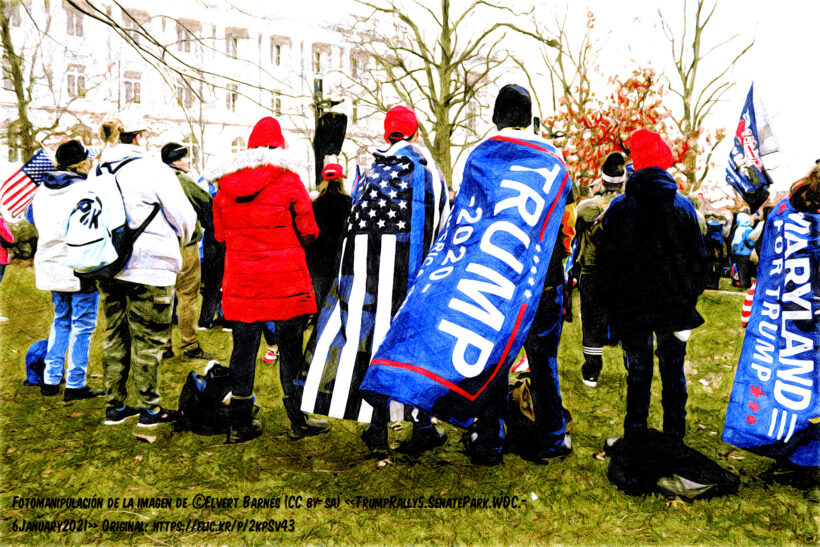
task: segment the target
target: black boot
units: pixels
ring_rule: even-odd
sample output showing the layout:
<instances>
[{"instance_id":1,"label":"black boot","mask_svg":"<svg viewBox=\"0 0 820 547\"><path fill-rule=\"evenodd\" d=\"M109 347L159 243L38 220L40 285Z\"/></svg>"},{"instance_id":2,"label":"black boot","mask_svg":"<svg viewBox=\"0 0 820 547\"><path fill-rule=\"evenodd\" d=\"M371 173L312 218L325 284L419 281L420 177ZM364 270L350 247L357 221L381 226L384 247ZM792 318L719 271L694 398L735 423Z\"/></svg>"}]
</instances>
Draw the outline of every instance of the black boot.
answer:
<instances>
[{"instance_id":1,"label":"black boot","mask_svg":"<svg viewBox=\"0 0 820 547\"><path fill-rule=\"evenodd\" d=\"M226 442L230 444L242 443L253 439L261 435L262 431L261 425L258 421L253 419L253 398L242 398L232 397L230 403L230 426Z\"/></svg>"}]
</instances>

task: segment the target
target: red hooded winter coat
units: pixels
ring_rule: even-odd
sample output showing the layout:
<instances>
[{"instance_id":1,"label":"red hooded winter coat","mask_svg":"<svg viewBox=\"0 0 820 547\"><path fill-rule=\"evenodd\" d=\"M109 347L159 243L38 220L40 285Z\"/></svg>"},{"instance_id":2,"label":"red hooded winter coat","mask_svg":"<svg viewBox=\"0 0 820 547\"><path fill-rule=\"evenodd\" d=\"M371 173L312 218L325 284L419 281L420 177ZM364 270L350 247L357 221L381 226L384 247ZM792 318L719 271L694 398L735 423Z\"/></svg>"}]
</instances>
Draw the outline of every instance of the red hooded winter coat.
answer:
<instances>
[{"instance_id":1,"label":"red hooded winter coat","mask_svg":"<svg viewBox=\"0 0 820 547\"><path fill-rule=\"evenodd\" d=\"M214 200L214 231L216 239L225 242L226 249L222 307L225 319L245 322L283 320L316 312L316 305L303 247L315 239L319 232L313 215L311 201L304 185L288 160L286 150L265 148L267 141L277 141L277 135L259 137L257 133L263 121L273 118L265 118L255 128L248 142L260 146L233 155L228 161L212 170L211 178L218 178L219 189Z\"/></svg>"}]
</instances>

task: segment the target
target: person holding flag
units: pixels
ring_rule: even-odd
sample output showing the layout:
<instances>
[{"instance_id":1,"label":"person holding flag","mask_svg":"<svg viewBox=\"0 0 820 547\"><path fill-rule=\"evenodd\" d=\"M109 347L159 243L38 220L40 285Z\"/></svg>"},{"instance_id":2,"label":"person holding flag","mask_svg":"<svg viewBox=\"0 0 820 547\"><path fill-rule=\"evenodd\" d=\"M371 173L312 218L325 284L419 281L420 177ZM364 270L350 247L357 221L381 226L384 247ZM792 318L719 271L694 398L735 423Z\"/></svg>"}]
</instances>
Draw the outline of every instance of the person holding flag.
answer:
<instances>
[{"instance_id":1,"label":"person holding flag","mask_svg":"<svg viewBox=\"0 0 820 547\"><path fill-rule=\"evenodd\" d=\"M358 389L373 354L378 348L436 236L449 207L445 183L438 167L426 149L415 144L418 132L418 121L414 111L404 106L395 106L387 112L384 123L386 148L375 152L373 162L358 184L342 245L340 270L320 311L316 332L309 344L305 359L309 366L301 381L303 386L302 411L371 423L362 437L369 449L379 452L388 450L388 398L379 398L372 406L364 401ZM435 430L429 413L421 412L417 416L407 451L416 452L442 444L446 438Z\"/></svg>"},{"instance_id":2,"label":"person holding flag","mask_svg":"<svg viewBox=\"0 0 820 547\"><path fill-rule=\"evenodd\" d=\"M531 364L538 438L532 440L536 459L543 461L571 452L565 428L555 357L561 326L562 283L550 285L548 272L572 185L567 168L554 146L525 129L532 122L530 93L519 85L506 85L499 91L492 119L499 132L476 145L465 162L460 189L447 223L429 252L411 289L368 369L361 388L371 397L385 396L418 407L458 425L469 426L478 415L477 427L466 435L467 452L474 464L495 465L502 461L509 370L524 345Z\"/></svg>"}]
</instances>

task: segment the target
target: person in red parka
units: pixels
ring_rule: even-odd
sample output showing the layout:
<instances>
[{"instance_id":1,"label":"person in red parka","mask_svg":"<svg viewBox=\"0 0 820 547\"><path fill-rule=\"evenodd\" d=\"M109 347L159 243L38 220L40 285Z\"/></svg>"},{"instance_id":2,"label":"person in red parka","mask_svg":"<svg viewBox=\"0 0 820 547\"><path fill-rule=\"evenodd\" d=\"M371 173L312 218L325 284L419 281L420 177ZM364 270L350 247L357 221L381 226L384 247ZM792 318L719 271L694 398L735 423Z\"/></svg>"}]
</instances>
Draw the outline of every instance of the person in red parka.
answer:
<instances>
[{"instance_id":1,"label":"person in red parka","mask_svg":"<svg viewBox=\"0 0 820 547\"><path fill-rule=\"evenodd\" d=\"M273 117L264 117L254 126L248 141L248 149L210 167L209 180L218 180L219 189L213 203L214 236L226 246L222 305L225 319L233 322L233 349L230 362L231 388L229 443L244 442L261 434L260 424L252 418L255 362L265 321L275 321L280 345L280 375L285 409L291 424L290 438L296 439L328 431L328 424L307 420L294 397L294 380L300 368L303 333L309 315L317 311L311 279L306 264L304 247L317 237L319 230L313 216L311 201L304 185L295 171L295 163L287 152L279 123Z\"/></svg>"}]
</instances>

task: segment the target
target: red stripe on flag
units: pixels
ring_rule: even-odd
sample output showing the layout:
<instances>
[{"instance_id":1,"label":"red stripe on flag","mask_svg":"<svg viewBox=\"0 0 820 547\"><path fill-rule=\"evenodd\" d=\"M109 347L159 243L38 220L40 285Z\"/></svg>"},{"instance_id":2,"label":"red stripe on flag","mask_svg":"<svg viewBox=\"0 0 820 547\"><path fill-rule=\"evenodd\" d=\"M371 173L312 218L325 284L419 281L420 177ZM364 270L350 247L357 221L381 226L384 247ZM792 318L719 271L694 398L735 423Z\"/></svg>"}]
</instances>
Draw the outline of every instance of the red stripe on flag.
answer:
<instances>
[{"instance_id":1,"label":"red stripe on flag","mask_svg":"<svg viewBox=\"0 0 820 547\"><path fill-rule=\"evenodd\" d=\"M526 303L523 303L520 308L510 337L500 358L489 378L487 380L475 394L471 394L462 388L450 381L432 372L412 364L404 363L383 359L373 359L371 364L389 366L409 370L415 372L433 380L443 385L452 391L464 397L470 401L474 401L486 388L499 372L507 356L518 331L525 312L527 307Z\"/></svg>"},{"instance_id":2,"label":"red stripe on flag","mask_svg":"<svg viewBox=\"0 0 820 547\"><path fill-rule=\"evenodd\" d=\"M17 200L19 196L24 196L26 192L33 192L34 189L36 189L36 185L27 178L22 184L18 184L14 187L6 192L3 203L9 203Z\"/></svg>"}]
</instances>

